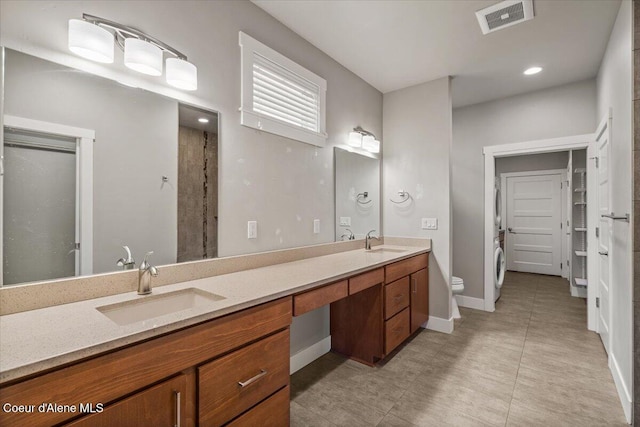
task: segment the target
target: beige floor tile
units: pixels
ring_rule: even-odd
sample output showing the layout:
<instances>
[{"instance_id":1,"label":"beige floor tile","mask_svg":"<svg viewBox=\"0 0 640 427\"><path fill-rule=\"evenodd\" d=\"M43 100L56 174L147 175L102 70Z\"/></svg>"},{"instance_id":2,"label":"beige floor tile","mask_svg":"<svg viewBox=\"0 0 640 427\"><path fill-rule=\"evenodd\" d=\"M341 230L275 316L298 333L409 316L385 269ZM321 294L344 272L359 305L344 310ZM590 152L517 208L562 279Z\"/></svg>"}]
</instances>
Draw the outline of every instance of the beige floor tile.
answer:
<instances>
[{"instance_id":1,"label":"beige floor tile","mask_svg":"<svg viewBox=\"0 0 640 427\"><path fill-rule=\"evenodd\" d=\"M566 280L555 277L509 272L494 314L461 307L462 319L457 320L452 335L423 330L416 334L389 357L373 368L329 353L292 376L292 425L327 426L484 426L610 426L625 425L623 413L607 363L607 358L598 335L586 329L586 307L583 299L570 297Z\"/></svg>"}]
</instances>

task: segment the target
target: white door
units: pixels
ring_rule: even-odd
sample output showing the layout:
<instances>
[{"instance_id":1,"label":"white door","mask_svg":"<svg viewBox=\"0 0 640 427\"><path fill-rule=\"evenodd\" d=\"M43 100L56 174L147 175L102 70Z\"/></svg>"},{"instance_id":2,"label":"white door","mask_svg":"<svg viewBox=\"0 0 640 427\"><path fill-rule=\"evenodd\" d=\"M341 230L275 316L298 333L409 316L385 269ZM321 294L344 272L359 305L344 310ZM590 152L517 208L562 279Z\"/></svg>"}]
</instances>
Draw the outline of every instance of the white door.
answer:
<instances>
[{"instance_id":1,"label":"white door","mask_svg":"<svg viewBox=\"0 0 640 427\"><path fill-rule=\"evenodd\" d=\"M570 263L572 251L572 216L573 210L571 189L573 188L572 183L572 178L573 172L572 163L573 151L569 151L568 156L568 162L566 174L565 199L564 204L565 214L565 219L563 224L564 236L564 272L570 283L573 283L572 271L571 270Z\"/></svg>"},{"instance_id":2,"label":"white door","mask_svg":"<svg viewBox=\"0 0 640 427\"><path fill-rule=\"evenodd\" d=\"M606 216L611 215L611 204L610 160L610 142L608 121L605 121L603 126L598 131L596 141L597 204L598 210L598 256L597 260L598 270L598 318L598 331L606 351L609 352L610 336L610 323L611 309L610 305L611 259L612 238L613 228L612 219Z\"/></svg>"},{"instance_id":3,"label":"white door","mask_svg":"<svg viewBox=\"0 0 640 427\"><path fill-rule=\"evenodd\" d=\"M507 269L513 271L553 275L561 275L562 255L561 246L561 183L562 173L546 174L542 171L523 176L510 176L506 178L507 188L507 229L508 233L507 246Z\"/></svg>"}]
</instances>

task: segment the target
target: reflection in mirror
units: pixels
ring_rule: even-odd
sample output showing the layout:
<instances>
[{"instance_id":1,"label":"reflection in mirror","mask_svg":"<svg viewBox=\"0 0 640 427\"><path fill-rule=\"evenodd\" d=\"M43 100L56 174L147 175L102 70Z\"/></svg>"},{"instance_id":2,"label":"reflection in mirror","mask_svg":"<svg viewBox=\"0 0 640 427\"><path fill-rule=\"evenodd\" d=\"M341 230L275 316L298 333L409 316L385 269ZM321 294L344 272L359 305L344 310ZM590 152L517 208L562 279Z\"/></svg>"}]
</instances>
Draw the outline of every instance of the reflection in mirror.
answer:
<instances>
[{"instance_id":1,"label":"reflection in mirror","mask_svg":"<svg viewBox=\"0 0 640 427\"><path fill-rule=\"evenodd\" d=\"M335 148L335 186L336 224L336 241L355 239L363 239L369 230L375 230L380 234L380 163L378 159L354 152L347 151L340 148Z\"/></svg>"},{"instance_id":2,"label":"reflection in mirror","mask_svg":"<svg viewBox=\"0 0 640 427\"><path fill-rule=\"evenodd\" d=\"M218 113L182 105L174 100L5 48L4 140L0 147L4 171L0 179L2 234L2 266L0 284L7 285L81 275L109 272L132 267L123 246L130 248L136 268L146 251L154 251L152 263L158 265L217 256L217 173Z\"/></svg>"}]
</instances>

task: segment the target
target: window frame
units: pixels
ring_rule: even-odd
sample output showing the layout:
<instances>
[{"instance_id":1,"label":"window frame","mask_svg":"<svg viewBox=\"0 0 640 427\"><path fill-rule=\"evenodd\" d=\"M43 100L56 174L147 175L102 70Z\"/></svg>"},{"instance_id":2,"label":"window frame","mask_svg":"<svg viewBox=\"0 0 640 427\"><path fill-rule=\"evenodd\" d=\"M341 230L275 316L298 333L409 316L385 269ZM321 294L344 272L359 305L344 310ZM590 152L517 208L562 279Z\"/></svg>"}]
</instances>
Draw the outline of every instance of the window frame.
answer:
<instances>
[{"instance_id":1,"label":"window frame","mask_svg":"<svg viewBox=\"0 0 640 427\"><path fill-rule=\"evenodd\" d=\"M326 132L326 80L284 56L248 35L240 30L239 35L239 44L241 48L241 105L240 110L241 116L240 121L242 125L309 144L320 147L324 147L328 136ZM319 106L318 133L274 118L254 112L253 97L254 93L253 78L254 54L257 54L278 65L315 85L319 88L318 97Z\"/></svg>"}]
</instances>

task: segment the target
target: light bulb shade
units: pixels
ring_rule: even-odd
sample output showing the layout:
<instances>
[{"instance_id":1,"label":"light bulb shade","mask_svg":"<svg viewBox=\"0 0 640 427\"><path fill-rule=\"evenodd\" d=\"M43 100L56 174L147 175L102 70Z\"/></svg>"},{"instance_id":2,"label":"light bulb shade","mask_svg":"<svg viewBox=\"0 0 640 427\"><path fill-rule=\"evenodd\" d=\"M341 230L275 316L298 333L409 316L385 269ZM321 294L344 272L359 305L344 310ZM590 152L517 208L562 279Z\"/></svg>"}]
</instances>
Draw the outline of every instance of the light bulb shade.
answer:
<instances>
[{"instance_id":1,"label":"light bulb shade","mask_svg":"<svg viewBox=\"0 0 640 427\"><path fill-rule=\"evenodd\" d=\"M362 145L363 149L373 153L379 153L380 149L380 142L370 135L365 135L363 138Z\"/></svg>"},{"instance_id":2,"label":"light bulb shade","mask_svg":"<svg viewBox=\"0 0 640 427\"><path fill-rule=\"evenodd\" d=\"M159 76L162 74L163 62L163 54L161 49L151 43L135 38L126 38L124 45L124 64L129 68L144 74L155 76Z\"/></svg>"},{"instance_id":3,"label":"light bulb shade","mask_svg":"<svg viewBox=\"0 0 640 427\"><path fill-rule=\"evenodd\" d=\"M371 140L373 141L367 141L366 146L364 140L362 142L362 148L363 148L371 153L379 153L380 151L380 143L381 142L376 139Z\"/></svg>"},{"instance_id":4,"label":"light bulb shade","mask_svg":"<svg viewBox=\"0 0 640 427\"><path fill-rule=\"evenodd\" d=\"M353 131L349 133L348 144L349 146L356 147L361 147L362 145L362 135L358 132Z\"/></svg>"},{"instance_id":5,"label":"light bulb shade","mask_svg":"<svg viewBox=\"0 0 640 427\"><path fill-rule=\"evenodd\" d=\"M79 19L70 19L68 29L68 46L71 51L76 54L87 59L102 63L114 63L114 35L106 29L92 23Z\"/></svg>"},{"instance_id":6,"label":"light bulb shade","mask_svg":"<svg viewBox=\"0 0 640 427\"><path fill-rule=\"evenodd\" d=\"M196 66L189 62L178 58L168 58L166 61L166 80L168 84L183 90L197 90L197 70Z\"/></svg>"}]
</instances>

